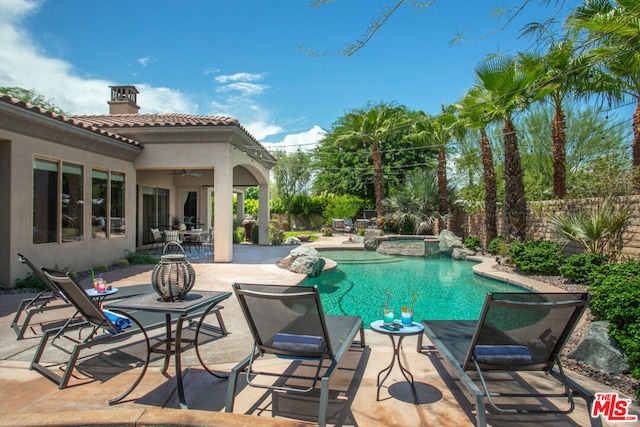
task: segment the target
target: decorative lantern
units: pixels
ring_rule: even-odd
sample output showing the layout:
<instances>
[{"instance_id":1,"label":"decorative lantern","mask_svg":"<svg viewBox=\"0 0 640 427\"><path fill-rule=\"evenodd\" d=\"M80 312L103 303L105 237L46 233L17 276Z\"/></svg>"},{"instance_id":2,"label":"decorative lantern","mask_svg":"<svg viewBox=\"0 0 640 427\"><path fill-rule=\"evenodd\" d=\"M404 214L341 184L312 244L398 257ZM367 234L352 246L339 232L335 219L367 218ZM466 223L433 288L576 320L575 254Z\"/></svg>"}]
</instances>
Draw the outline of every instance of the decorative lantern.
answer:
<instances>
[{"instance_id":1,"label":"decorative lantern","mask_svg":"<svg viewBox=\"0 0 640 427\"><path fill-rule=\"evenodd\" d=\"M193 287L195 283L195 272L192 266L187 260L183 247L176 242L169 242L165 247L160 261L154 268L152 272L151 282L154 289L162 298L165 301L174 301L184 299L186 295ZM176 245L182 252L182 254L165 254L169 245Z\"/></svg>"}]
</instances>

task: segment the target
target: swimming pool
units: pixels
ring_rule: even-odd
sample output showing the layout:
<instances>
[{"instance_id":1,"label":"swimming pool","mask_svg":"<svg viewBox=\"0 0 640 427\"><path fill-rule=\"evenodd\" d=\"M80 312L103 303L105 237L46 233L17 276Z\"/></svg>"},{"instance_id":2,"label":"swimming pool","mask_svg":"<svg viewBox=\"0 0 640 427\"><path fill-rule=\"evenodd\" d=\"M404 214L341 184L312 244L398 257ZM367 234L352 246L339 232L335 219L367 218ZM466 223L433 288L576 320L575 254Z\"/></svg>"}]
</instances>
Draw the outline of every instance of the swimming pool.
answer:
<instances>
[{"instance_id":1,"label":"swimming pool","mask_svg":"<svg viewBox=\"0 0 640 427\"><path fill-rule=\"evenodd\" d=\"M350 315L362 316L365 325L382 317L382 310L385 305L387 288L390 293L389 305L395 308L397 319L400 315L401 306L410 306L413 295L417 293L414 311L414 320L433 319L449 320L464 319L477 319L487 292L528 292L528 290L496 280L476 275L471 269L475 262L436 257L408 257L382 254L372 251L337 249L339 250L319 250L322 257L337 261L338 267L333 271L325 272L318 277L308 279L304 285L318 285L324 310L327 314Z\"/></svg>"}]
</instances>

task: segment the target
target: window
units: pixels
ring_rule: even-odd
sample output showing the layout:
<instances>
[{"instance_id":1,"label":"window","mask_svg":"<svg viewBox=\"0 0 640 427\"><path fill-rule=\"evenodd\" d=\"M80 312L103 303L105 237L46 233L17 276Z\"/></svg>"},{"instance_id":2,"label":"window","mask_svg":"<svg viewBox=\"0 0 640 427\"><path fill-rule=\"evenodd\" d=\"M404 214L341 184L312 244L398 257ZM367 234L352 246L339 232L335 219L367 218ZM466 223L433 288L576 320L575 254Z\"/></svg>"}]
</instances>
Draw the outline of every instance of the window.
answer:
<instances>
[{"instance_id":1,"label":"window","mask_svg":"<svg viewBox=\"0 0 640 427\"><path fill-rule=\"evenodd\" d=\"M108 172L106 171L93 169L92 172L92 238L106 238L107 236L106 230L107 210Z\"/></svg>"},{"instance_id":2,"label":"window","mask_svg":"<svg viewBox=\"0 0 640 427\"><path fill-rule=\"evenodd\" d=\"M62 243L83 240L84 211L83 188L83 167L78 165L63 163L62 186Z\"/></svg>"},{"instance_id":3,"label":"window","mask_svg":"<svg viewBox=\"0 0 640 427\"><path fill-rule=\"evenodd\" d=\"M94 169L92 171L92 238L99 239L125 234L125 174L118 172Z\"/></svg>"},{"instance_id":4,"label":"window","mask_svg":"<svg viewBox=\"0 0 640 427\"><path fill-rule=\"evenodd\" d=\"M84 240L85 210L84 195L84 166L59 161L34 158L33 169L33 229L32 240L34 244L62 243ZM91 174L91 237L96 238L105 238L125 234L125 173L94 169Z\"/></svg>"},{"instance_id":5,"label":"window","mask_svg":"<svg viewBox=\"0 0 640 427\"><path fill-rule=\"evenodd\" d=\"M58 212L58 185L59 167L58 162L38 159L34 159L33 194L33 244L57 243L59 217Z\"/></svg>"},{"instance_id":6,"label":"window","mask_svg":"<svg viewBox=\"0 0 640 427\"><path fill-rule=\"evenodd\" d=\"M111 204L111 218L110 216L111 227L110 231L111 235L124 235L125 231L125 176L123 173L111 172L111 198L110 196Z\"/></svg>"}]
</instances>

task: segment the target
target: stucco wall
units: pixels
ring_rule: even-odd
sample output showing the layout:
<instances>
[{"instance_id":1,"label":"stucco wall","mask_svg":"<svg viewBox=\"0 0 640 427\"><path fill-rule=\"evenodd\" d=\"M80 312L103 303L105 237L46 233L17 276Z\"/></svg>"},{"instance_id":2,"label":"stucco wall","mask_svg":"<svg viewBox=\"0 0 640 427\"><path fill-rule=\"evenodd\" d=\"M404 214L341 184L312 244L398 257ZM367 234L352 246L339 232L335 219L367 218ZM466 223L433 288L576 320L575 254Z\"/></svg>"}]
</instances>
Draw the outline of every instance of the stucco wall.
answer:
<instances>
[{"instance_id":1,"label":"stucco wall","mask_svg":"<svg viewBox=\"0 0 640 427\"><path fill-rule=\"evenodd\" d=\"M88 269L92 259L94 264L100 263L108 265L113 264L124 255L124 249L133 251L135 247L136 172L131 161L127 161L110 155L100 154L37 138L0 130L0 138L8 140L10 154L9 158L2 158L0 166L9 170L10 191L5 196L9 202L2 205L8 220L7 244L0 246L0 259L7 263L9 268L0 270L0 282L5 286L13 287L16 279L25 277L29 270L17 260L17 254L22 253L37 264L80 271ZM83 227L85 231L83 240L63 243L32 244L32 217L33 161L34 157L61 161L82 165L84 169L83 186L83 199L91 201L91 171L93 167L125 173L125 216L127 224L124 236L117 236L107 239L91 239L91 204L85 204Z\"/></svg>"}]
</instances>

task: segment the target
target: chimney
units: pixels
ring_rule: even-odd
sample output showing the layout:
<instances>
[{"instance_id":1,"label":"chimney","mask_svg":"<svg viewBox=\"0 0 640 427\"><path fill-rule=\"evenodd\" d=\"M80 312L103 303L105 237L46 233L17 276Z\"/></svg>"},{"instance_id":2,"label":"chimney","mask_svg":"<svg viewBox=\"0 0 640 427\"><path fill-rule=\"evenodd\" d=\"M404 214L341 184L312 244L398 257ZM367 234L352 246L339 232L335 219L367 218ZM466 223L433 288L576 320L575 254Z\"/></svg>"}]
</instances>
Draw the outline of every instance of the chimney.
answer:
<instances>
[{"instance_id":1,"label":"chimney","mask_svg":"<svg viewBox=\"0 0 640 427\"><path fill-rule=\"evenodd\" d=\"M140 108L137 104L137 94L139 93L135 86L130 85L128 86L110 86L111 90L111 100L108 101L109 107L109 114L137 114Z\"/></svg>"}]
</instances>

